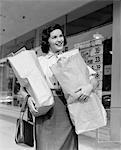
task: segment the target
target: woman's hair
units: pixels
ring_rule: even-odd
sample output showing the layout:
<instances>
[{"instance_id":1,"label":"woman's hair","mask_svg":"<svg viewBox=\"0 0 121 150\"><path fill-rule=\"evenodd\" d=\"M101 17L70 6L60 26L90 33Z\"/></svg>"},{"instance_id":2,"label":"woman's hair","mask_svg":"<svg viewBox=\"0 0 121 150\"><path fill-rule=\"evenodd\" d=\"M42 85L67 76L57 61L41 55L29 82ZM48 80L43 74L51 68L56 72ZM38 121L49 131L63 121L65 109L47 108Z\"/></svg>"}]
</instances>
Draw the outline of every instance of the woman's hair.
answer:
<instances>
[{"instance_id":1,"label":"woman's hair","mask_svg":"<svg viewBox=\"0 0 121 150\"><path fill-rule=\"evenodd\" d=\"M42 38L41 47L43 53L48 53L49 51L49 47L50 47L48 39L49 39L50 35L50 34L53 30L60 29L61 30L64 37L64 47L67 43L66 38L65 38L63 29L61 27L59 24L55 24L48 27L48 28L43 30L42 34Z\"/></svg>"}]
</instances>

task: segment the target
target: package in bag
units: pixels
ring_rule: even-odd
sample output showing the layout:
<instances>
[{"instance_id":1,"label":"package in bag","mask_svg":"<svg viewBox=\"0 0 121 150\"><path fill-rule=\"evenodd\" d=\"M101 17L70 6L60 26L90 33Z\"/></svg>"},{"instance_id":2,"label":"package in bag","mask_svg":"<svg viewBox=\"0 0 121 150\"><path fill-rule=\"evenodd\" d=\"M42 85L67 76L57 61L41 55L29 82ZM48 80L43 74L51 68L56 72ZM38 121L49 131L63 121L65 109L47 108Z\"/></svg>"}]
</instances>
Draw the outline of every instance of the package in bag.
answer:
<instances>
[{"instance_id":1,"label":"package in bag","mask_svg":"<svg viewBox=\"0 0 121 150\"><path fill-rule=\"evenodd\" d=\"M78 99L80 95L76 92L84 86L90 83L90 81L89 77L90 73L88 68L81 55L78 49L74 50L72 50L59 55L58 57L58 61L53 65L52 65L51 69L55 76L59 82L65 94L68 94L67 102L70 115L70 117L75 127L76 133L78 134L88 131L93 130L106 125L106 112L101 102L101 100L96 94L94 91L90 94L88 101L84 103L79 102Z\"/></svg>"},{"instance_id":2,"label":"package in bag","mask_svg":"<svg viewBox=\"0 0 121 150\"><path fill-rule=\"evenodd\" d=\"M28 92L33 98L35 102L35 107L37 111L33 112L35 111L31 112L36 116L42 115L46 113L54 104L54 101L52 93L47 83L40 65L37 57L34 50L26 50L24 47L20 52L10 57L8 57L8 59L16 76L18 80L21 85L21 86L26 87L26 89Z\"/></svg>"}]
</instances>

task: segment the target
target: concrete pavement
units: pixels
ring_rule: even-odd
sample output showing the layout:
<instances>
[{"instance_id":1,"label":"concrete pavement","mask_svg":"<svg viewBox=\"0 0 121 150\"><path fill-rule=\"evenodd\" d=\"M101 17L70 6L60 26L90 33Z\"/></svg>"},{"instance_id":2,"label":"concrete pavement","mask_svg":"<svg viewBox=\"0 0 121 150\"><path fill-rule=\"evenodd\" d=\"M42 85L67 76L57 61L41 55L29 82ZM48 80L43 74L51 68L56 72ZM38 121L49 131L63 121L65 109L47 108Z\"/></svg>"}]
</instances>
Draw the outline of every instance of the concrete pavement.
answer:
<instances>
[{"instance_id":1,"label":"concrete pavement","mask_svg":"<svg viewBox=\"0 0 121 150\"><path fill-rule=\"evenodd\" d=\"M15 127L16 119L19 115L19 109L11 106L8 106L0 104L0 150L35 150L35 148L29 148L17 145L14 140L15 136L15 131L16 125ZM90 133L91 135L90 137L89 134L81 135L79 137L79 150L121 150L121 143L117 142L107 142L109 141L101 142L97 142L96 138L95 140L95 134L93 137L92 133Z\"/></svg>"},{"instance_id":2,"label":"concrete pavement","mask_svg":"<svg viewBox=\"0 0 121 150\"><path fill-rule=\"evenodd\" d=\"M34 148L28 148L21 146L17 145L14 140L15 136L14 138L15 134L15 125L16 119L14 118L3 115L0 115L0 150L34 150Z\"/></svg>"},{"instance_id":3,"label":"concrete pavement","mask_svg":"<svg viewBox=\"0 0 121 150\"><path fill-rule=\"evenodd\" d=\"M15 138L16 120L19 115L19 110L16 106L16 108L14 107L3 105L0 104L0 150L35 150L35 148L21 146L16 144L14 140Z\"/></svg>"}]
</instances>

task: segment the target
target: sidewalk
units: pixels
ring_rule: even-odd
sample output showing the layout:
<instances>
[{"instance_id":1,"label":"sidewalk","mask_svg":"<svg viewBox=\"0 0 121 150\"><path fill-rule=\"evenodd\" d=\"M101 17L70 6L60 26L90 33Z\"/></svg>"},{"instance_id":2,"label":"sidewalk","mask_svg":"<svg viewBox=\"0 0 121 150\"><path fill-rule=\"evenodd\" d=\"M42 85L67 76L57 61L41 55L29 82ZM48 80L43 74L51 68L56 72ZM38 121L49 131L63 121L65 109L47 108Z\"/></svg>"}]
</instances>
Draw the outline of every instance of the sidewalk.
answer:
<instances>
[{"instance_id":1,"label":"sidewalk","mask_svg":"<svg viewBox=\"0 0 121 150\"><path fill-rule=\"evenodd\" d=\"M15 126L16 120L19 115L19 109L16 107L9 106L1 104L0 105L0 150L35 150L35 148L28 148L21 146L17 145L14 140L15 133L15 129L17 127ZM80 135L79 138L79 150L121 150L121 143L103 142L97 142L95 138L93 138L93 136L84 135Z\"/></svg>"},{"instance_id":2,"label":"sidewalk","mask_svg":"<svg viewBox=\"0 0 121 150\"><path fill-rule=\"evenodd\" d=\"M79 150L121 150L121 144L119 143L113 142L115 143L111 142L97 142L96 139L89 136L84 135L80 135L79 138Z\"/></svg>"},{"instance_id":3,"label":"sidewalk","mask_svg":"<svg viewBox=\"0 0 121 150\"><path fill-rule=\"evenodd\" d=\"M7 117L3 115L0 115L0 150L34 150L34 148L28 148L21 146L17 145L14 140L15 136L14 138L15 134L15 125L16 119L11 117Z\"/></svg>"},{"instance_id":4,"label":"sidewalk","mask_svg":"<svg viewBox=\"0 0 121 150\"><path fill-rule=\"evenodd\" d=\"M30 147L30 148L17 145L14 140L15 138L16 120L19 115L19 109L17 108L12 109L14 108L10 106L1 105L0 103L0 150L35 150L35 149Z\"/></svg>"}]
</instances>

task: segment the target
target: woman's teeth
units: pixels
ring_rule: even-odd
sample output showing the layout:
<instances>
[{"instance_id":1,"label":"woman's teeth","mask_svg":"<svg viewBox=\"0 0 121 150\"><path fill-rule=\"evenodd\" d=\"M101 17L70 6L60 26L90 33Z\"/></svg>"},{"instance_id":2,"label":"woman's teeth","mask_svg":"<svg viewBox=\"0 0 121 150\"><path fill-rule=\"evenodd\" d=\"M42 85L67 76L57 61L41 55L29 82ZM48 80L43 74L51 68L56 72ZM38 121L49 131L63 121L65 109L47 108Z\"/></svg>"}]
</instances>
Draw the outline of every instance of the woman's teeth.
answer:
<instances>
[{"instance_id":1,"label":"woman's teeth","mask_svg":"<svg viewBox=\"0 0 121 150\"><path fill-rule=\"evenodd\" d=\"M58 43L55 45L59 46L62 46L62 43Z\"/></svg>"}]
</instances>

